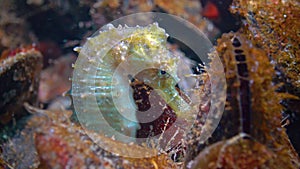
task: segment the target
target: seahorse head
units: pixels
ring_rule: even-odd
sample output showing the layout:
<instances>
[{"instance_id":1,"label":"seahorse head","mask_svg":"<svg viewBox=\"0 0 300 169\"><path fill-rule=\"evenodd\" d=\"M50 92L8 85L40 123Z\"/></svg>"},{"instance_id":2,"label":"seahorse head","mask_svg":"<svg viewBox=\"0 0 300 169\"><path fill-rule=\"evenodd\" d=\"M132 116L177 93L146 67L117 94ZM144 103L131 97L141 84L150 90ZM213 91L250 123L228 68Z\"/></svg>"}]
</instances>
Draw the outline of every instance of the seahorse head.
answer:
<instances>
[{"instance_id":1,"label":"seahorse head","mask_svg":"<svg viewBox=\"0 0 300 169\"><path fill-rule=\"evenodd\" d=\"M149 69L146 69L140 72L133 77L130 75L128 76L131 82L131 86L134 87L134 85L138 84L143 83L149 86L155 90L171 108L175 111L176 115L182 118L186 118L190 114L192 114L192 109L188 103L188 102L184 97L179 94L179 90L181 90L177 87L178 81L177 83L176 78L172 77L171 74L164 70L157 69L153 68ZM151 94L150 92L149 95Z\"/></svg>"}]
</instances>

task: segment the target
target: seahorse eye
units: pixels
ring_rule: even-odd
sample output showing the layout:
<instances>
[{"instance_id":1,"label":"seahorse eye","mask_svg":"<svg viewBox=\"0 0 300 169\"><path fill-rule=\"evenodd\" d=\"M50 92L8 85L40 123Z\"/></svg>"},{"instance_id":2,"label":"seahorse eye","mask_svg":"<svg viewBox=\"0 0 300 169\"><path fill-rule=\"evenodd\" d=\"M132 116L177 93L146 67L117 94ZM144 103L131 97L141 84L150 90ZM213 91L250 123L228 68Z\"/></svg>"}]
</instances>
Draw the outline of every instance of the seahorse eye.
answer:
<instances>
[{"instance_id":1,"label":"seahorse eye","mask_svg":"<svg viewBox=\"0 0 300 169\"><path fill-rule=\"evenodd\" d=\"M162 70L159 72L163 75L166 74L166 71Z\"/></svg>"}]
</instances>

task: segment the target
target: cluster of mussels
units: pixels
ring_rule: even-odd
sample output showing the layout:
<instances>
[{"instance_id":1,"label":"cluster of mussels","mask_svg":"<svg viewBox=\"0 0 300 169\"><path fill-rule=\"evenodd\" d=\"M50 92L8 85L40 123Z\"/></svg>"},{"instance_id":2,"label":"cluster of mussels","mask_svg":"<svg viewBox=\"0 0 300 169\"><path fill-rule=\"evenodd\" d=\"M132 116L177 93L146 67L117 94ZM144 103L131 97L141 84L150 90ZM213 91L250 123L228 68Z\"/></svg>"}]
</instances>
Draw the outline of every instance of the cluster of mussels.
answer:
<instances>
[{"instance_id":1,"label":"cluster of mussels","mask_svg":"<svg viewBox=\"0 0 300 169\"><path fill-rule=\"evenodd\" d=\"M232 168L243 169L261 168L296 169L300 168L300 160L282 124L282 111L291 111L299 117L299 107L292 105L299 102L300 93L299 72L299 14L300 4L296 0L286 1L275 0L265 1L254 1L234 0L231 8L233 12L243 16L243 27L236 33L225 33L217 42L216 49L223 64L227 85L226 107L221 120L216 130L206 142L198 142L203 124L203 119L210 109L209 96L210 83L206 73L202 75L203 84L200 98L204 100L199 107L199 113L187 140L181 143L186 144L173 151L155 149L134 144L126 144L103 135L83 128L72 116L73 112L65 110L56 111L44 110L36 108L39 77L42 66L42 54L34 47L21 48L10 52L3 53L0 59L0 125L1 129L11 125L20 117L30 113L30 118L26 120L25 127L14 137L0 145L0 168L129 168L187 168L200 169ZM165 101L164 105L157 107L164 110L163 116L158 120L150 124L142 126L137 132L138 137L145 137L150 134L158 134L182 116L175 105L165 103L169 96L161 96L158 100ZM160 94L150 95L155 84L148 85L141 81L142 74L134 77L129 76L130 84L133 90L133 97L140 111L146 109L152 96L158 97ZM143 52L144 47L137 46L142 42L147 43L143 37L132 37L125 40L134 51ZM116 38L117 34L112 34L116 27L93 39L91 48L96 48L98 38ZM159 74L162 78L156 80L164 84L163 80L168 74L163 71L151 70L143 74L153 78L152 73ZM101 87L98 103L106 104L112 100L105 95L106 89ZM142 28L119 28L126 30L128 34L137 34L144 33ZM108 63L117 58L113 48L106 57ZM162 50L160 44L156 47L149 43L147 49ZM113 75L109 71L96 76L106 78ZM185 5L175 5L174 11L184 14L180 7ZM154 1L169 10L166 1ZM105 145L113 149L113 153L107 151L98 145ZM157 31L160 27L150 25L148 30ZM117 121L116 128L128 123ZM114 1L112 7L119 6L119 1ZM128 153L128 157L123 157L118 154ZM132 158L130 157L144 155L144 158ZM176 98L186 100L182 94ZM139 57L144 55L134 55L130 53L131 57ZM165 81L166 85L174 83L171 81ZM80 99L85 100L86 96L80 95ZM168 65L172 68L173 62L169 61ZM182 156L178 163L177 155ZM105 105L101 107L106 108L113 105ZM150 131L152 125L157 127ZM106 102L101 103L105 98ZM154 36L153 38L163 38Z\"/></svg>"}]
</instances>

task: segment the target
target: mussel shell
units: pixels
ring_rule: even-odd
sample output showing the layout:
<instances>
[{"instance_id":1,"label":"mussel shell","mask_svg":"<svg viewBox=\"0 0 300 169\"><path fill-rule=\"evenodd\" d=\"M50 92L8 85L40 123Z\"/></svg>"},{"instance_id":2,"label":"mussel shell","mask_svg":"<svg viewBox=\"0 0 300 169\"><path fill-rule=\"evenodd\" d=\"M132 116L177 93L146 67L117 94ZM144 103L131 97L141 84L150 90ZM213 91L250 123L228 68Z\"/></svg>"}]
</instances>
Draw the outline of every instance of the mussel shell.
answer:
<instances>
[{"instance_id":1,"label":"mussel shell","mask_svg":"<svg viewBox=\"0 0 300 169\"><path fill-rule=\"evenodd\" d=\"M23 106L23 102L28 102L32 104L36 104L37 98L37 93L39 78L39 74L41 70L42 66L42 57L41 53L34 49L29 49L29 50L18 53L14 56L6 58L0 61L0 116L0 127L2 127L10 122L15 118L19 118L27 114Z\"/></svg>"}]
</instances>

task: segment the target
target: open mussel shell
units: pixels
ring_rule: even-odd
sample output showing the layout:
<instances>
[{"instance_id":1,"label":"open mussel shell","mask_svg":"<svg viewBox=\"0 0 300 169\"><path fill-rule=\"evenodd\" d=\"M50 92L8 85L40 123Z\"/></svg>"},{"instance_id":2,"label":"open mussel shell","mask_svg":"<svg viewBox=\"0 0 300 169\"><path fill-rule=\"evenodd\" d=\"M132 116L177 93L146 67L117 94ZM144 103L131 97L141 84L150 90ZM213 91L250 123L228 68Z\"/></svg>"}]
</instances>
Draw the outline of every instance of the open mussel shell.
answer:
<instances>
[{"instance_id":1,"label":"open mussel shell","mask_svg":"<svg viewBox=\"0 0 300 169\"><path fill-rule=\"evenodd\" d=\"M285 168L286 165L284 163L273 151L269 149L264 145L255 140L250 136L243 133L239 133L241 134L235 136L230 139L213 144L205 149L194 159L193 164L193 169L202 169L233 168L241 168L245 169L260 168Z\"/></svg>"},{"instance_id":2,"label":"open mussel shell","mask_svg":"<svg viewBox=\"0 0 300 169\"><path fill-rule=\"evenodd\" d=\"M33 48L21 51L12 56L3 56L0 60L0 116L0 128L7 124L13 120L21 117L27 114L23 106L23 102L29 102L36 105L37 97L37 93L39 78L39 74L41 70L42 66L42 54Z\"/></svg>"},{"instance_id":3,"label":"open mussel shell","mask_svg":"<svg viewBox=\"0 0 300 169\"><path fill-rule=\"evenodd\" d=\"M149 158L143 158L139 159L133 158L127 158L119 155L115 155L106 151L97 144L102 141L102 145L113 147L118 154L126 153L134 155L132 154L152 154L157 150L134 145L125 144L92 131L84 130L81 126L76 123L73 123L70 119L73 113L72 111L60 110L43 110L30 105L26 103L24 105L27 111L34 115L28 121L26 128L21 137L27 137L32 134L34 139L28 139L26 143L35 146L29 146L30 148L34 147L35 154L31 159L27 159L12 165L15 168L29 168L29 163L31 167L36 162L39 168L107 168L111 169L116 168L122 168L126 169L133 168L145 169L150 168L158 168L163 169L176 168L175 164L166 154L162 154ZM26 148L24 152L17 151L15 156L7 155L9 156L3 160L10 161L15 161L16 157L31 155L31 152L26 152ZM93 135L96 140L93 140L88 136ZM39 162L33 159L37 158Z\"/></svg>"}]
</instances>

